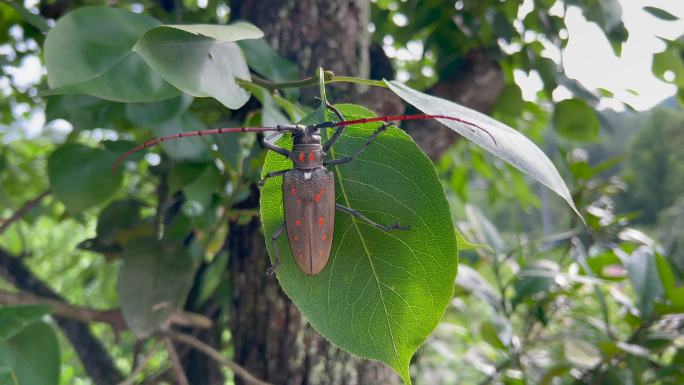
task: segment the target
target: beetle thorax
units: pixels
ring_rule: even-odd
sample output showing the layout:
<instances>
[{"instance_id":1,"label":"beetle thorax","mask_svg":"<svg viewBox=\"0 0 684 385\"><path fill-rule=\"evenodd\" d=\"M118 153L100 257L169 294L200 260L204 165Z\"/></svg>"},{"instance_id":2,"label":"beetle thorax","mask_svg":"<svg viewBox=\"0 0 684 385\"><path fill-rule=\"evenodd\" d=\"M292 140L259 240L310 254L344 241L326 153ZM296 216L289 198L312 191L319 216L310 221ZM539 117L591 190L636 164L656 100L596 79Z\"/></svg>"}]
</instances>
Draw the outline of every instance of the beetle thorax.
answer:
<instances>
[{"instance_id":1,"label":"beetle thorax","mask_svg":"<svg viewBox=\"0 0 684 385\"><path fill-rule=\"evenodd\" d=\"M296 168L309 169L321 167L323 163L324 153L322 148L320 130L312 126L308 126L293 134L293 148L291 154L291 158Z\"/></svg>"}]
</instances>

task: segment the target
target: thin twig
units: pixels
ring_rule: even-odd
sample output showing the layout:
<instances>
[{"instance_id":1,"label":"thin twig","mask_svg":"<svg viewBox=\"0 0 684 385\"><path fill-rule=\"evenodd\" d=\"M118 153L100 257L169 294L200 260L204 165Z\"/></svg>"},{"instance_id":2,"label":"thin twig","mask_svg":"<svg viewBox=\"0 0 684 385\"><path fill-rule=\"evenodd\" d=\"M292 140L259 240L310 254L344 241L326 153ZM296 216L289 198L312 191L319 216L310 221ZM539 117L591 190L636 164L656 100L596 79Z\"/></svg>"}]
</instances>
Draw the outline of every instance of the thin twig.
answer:
<instances>
[{"instance_id":1,"label":"thin twig","mask_svg":"<svg viewBox=\"0 0 684 385\"><path fill-rule=\"evenodd\" d=\"M181 362L177 352L170 337L163 337L163 341L166 347L167 353L171 362L177 384L180 385L189 385L189 383Z\"/></svg>"},{"instance_id":2,"label":"thin twig","mask_svg":"<svg viewBox=\"0 0 684 385\"><path fill-rule=\"evenodd\" d=\"M135 379L145 368L148 365L156 350L158 345L158 341L150 350L150 351L136 367L126 379L117 385L135 385Z\"/></svg>"},{"instance_id":3,"label":"thin twig","mask_svg":"<svg viewBox=\"0 0 684 385\"><path fill-rule=\"evenodd\" d=\"M51 193L51 190L47 190L42 193L36 197L28 201L20 208L10 217L6 220L0 224L0 234L2 234L10 225L23 217L27 213L42 201L42 199Z\"/></svg>"},{"instance_id":4,"label":"thin twig","mask_svg":"<svg viewBox=\"0 0 684 385\"><path fill-rule=\"evenodd\" d=\"M316 86L319 84L319 80L318 75L300 80L277 83L272 82L254 75L252 77L252 82L242 80L238 80L239 85L245 85L254 84L272 91L279 89L292 88L298 88ZM325 81L329 81L334 78L334 74L330 71L325 71L324 74Z\"/></svg>"},{"instance_id":5,"label":"thin twig","mask_svg":"<svg viewBox=\"0 0 684 385\"><path fill-rule=\"evenodd\" d=\"M71 305L59 300L39 296L24 292L13 292L0 289L0 304L5 305L36 304L40 304L49 306L53 314L59 316L87 323L92 322L100 322L108 324L116 330L124 330L128 328L120 310L116 309L108 310L100 310L84 307ZM183 326L194 327L200 329L210 329L213 323L210 319L200 314L177 311L171 315L168 321L171 324Z\"/></svg>"},{"instance_id":6,"label":"thin twig","mask_svg":"<svg viewBox=\"0 0 684 385\"><path fill-rule=\"evenodd\" d=\"M271 384L260 380L255 377L245 369L233 361L226 358L219 352L212 347L192 336L175 332L170 330L166 330L157 333L163 337L168 337L174 340L188 345L203 353L220 364L229 368L239 377L247 383L251 385L271 385Z\"/></svg>"}]
</instances>

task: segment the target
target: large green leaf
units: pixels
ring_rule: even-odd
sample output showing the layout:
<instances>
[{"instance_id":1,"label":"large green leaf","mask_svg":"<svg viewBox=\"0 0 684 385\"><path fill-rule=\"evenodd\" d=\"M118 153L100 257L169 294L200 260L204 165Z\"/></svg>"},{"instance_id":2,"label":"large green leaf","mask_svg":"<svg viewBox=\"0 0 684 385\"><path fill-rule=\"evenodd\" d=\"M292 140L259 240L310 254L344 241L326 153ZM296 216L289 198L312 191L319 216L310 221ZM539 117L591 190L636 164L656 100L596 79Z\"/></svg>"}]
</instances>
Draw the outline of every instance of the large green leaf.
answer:
<instances>
[{"instance_id":1,"label":"large green leaf","mask_svg":"<svg viewBox=\"0 0 684 385\"><path fill-rule=\"evenodd\" d=\"M149 29L160 24L156 19L121 9L108 7L82 7L59 19L47 36L44 47L49 86L52 94L84 93L104 99L123 102L147 102L163 100L178 95L179 91L159 77L132 49L142 34Z\"/></svg>"},{"instance_id":2,"label":"large green leaf","mask_svg":"<svg viewBox=\"0 0 684 385\"><path fill-rule=\"evenodd\" d=\"M411 356L436 326L451 299L458 262L455 232L442 186L430 161L404 132L391 127L376 139L357 160L349 164L332 167L336 180L337 202L356 209L377 222L406 224L412 226L409 231L385 232L353 219L347 214L337 212L331 258L320 275L308 276L299 270L291 254L286 235L281 237L278 244L282 254L282 262L277 273L281 286L318 332L335 344L357 355L385 362L397 371L406 382L410 382L408 367ZM281 179L268 181L261 191L260 205L264 232L269 237L283 221ZM328 154L334 159L354 153L366 141L378 124L367 124L350 127ZM291 161L271 151L266 158L263 173L291 168ZM369 111L357 106L343 105L338 107L348 119L372 116ZM288 146L289 135L279 143ZM268 242L269 253L272 257L275 253Z\"/></svg>"},{"instance_id":3,"label":"large green leaf","mask_svg":"<svg viewBox=\"0 0 684 385\"><path fill-rule=\"evenodd\" d=\"M597 140L600 129L600 123L593 109L587 105L585 101L578 99L567 99L558 103L555 108L553 116L553 124L558 133L569 139L588 141Z\"/></svg>"},{"instance_id":4,"label":"large green leaf","mask_svg":"<svg viewBox=\"0 0 684 385\"><path fill-rule=\"evenodd\" d=\"M236 109L242 106L249 98L249 93L237 84L238 79L247 80L251 79L248 67L241 51L235 41L262 37L263 33L250 23L240 22L230 25L167 25L153 28L145 33L135 47L136 52L140 53L148 64L167 81L188 94L198 97L213 97L229 108Z\"/></svg>"},{"instance_id":5,"label":"large green leaf","mask_svg":"<svg viewBox=\"0 0 684 385\"><path fill-rule=\"evenodd\" d=\"M21 332L6 340L0 340L0 384L5 385L59 385L60 363L60 352L57 337L52 327L43 322L36 322L24 328Z\"/></svg>"},{"instance_id":6,"label":"large green leaf","mask_svg":"<svg viewBox=\"0 0 684 385\"><path fill-rule=\"evenodd\" d=\"M69 212L76 213L104 202L113 196L121 185L122 181L121 173L112 176L111 168L118 155L117 153L104 149L91 148L80 144L70 143L57 148L50 156L48 160L48 175L51 187L55 195L66 207Z\"/></svg>"},{"instance_id":7,"label":"large green leaf","mask_svg":"<svg viewBox=\"0 0 684 385\"><path fill-rule=\"evenodd\" d=\"M385 81L390 89L405 101L427 114L449 116L461 119L477 125L483 130L455 121L443 119L437 119L441 123L527 174L546 186L563 198L577 214L581 217L576 208L566 184L551 161L531 140L512 128L485 115L453 102L419 92L397 81Z\"/></svg>"},{"instance_id":8,"label":"large green leaf","mask_svg":"<svg viewBox=\"0 0 684 385\"><path fill-rule=\"evenodd\" d=\"M124 317L131 330L139 337L145 337L156 331L167 318L181 307L190 289L194 275L193 262L185 247L172 243L160 241L153 239L137 239L126 245L122 257L124 262L119 272L117 284L117 289Z\"/></svg>"}]
</instances>

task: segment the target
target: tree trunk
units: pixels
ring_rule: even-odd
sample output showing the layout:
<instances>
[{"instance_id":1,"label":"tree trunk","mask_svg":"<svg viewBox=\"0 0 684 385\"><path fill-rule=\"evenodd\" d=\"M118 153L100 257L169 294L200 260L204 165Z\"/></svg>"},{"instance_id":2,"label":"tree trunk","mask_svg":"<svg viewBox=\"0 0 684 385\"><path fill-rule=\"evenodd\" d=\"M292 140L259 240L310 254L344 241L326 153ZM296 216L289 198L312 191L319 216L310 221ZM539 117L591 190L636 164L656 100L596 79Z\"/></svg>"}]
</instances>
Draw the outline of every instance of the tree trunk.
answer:
<instances>
[{"instance_id":1,"label":"tree trunk","mask_svg":"<svg viewBox=\"0 0 684 385\"><path fill-rule=\"evenodd\" d=\"M234 350L234 360L259 378L277 385L290 384L399 384L399 379L391 369L379 363L358 359L331 345L310 327L296 307L282 291L275 277L265 275L269 262L259 220L255 219L246 224L231 223L228 245L230 253L229 266L233 293L230 325ZM344 75L369 77L369 35L366 29L369 19L369 2L362 0L314 0L262 1L246 0L232 3L233 9L238 16L253 23L263 30L271 45L283 56L298 64L303 77L312 76L318 66ZM362 90L354 85L335 87L335 101L350 100ZM304 90L304 102L311 101L315 90ZM251 207L257 207L256 199L252 199Z\"/></svg>"}]
</instances>

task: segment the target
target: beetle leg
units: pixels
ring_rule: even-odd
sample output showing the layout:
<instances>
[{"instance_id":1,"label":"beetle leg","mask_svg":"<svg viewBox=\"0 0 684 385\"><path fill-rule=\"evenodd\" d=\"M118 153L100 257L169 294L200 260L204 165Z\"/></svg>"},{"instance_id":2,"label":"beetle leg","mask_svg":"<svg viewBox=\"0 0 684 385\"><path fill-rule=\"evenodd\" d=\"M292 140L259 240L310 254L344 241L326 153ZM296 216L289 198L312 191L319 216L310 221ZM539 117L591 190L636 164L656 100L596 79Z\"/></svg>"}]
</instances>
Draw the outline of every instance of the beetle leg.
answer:
<instances>
[{"instance_id":1,"label":"beetle leg","mask_svg":"<svg viewBox=\"0 0 684 385\"><path fill-rule=\"evenodd\" d=\"M283 170L271 172L267 173L262 179L260 179L256 186L260 189L265 184L267 179L272 177L281 176L291 170L287 169L289 170Z\"/></svg>"},{"instance_id":2,"label":"beetle leg","mask_svg":"<svg viewBox=\"0 0 684 385\"><path fill-rule=\"evenodd\" d=\"M282 155L289 158L291 153L290 151L286 149L276 145L270 142L269 140L277 135L282 134L279 132L276 133L267 137L262 140L262 143L265 147Z\"/></svg>"},{"instance_id":3,"label":"beetle leg","mask_svg":"<svg viewBox=\"0 0 684 385\"><path fill-rule=\"evenodd\" d=\"M346 126L339 126L329 140L326 141L323 146L323 153L327 152L330 147L335 144L343 132L343 131ZM337 116L340 121L345 121L343 116L334 106L327 102L326 107L330 110Z\"/></svg>"},{"instance_id":4,"label":"beetle leg","mask_svg":"<svg viewBox=\"0 0 684 385\"><path fill-rule=\"evenodd\" d=\"M323 163L325 166L330 165L336 165L348 163L358 157L371 143L374 140L391 125L395 125L392 123L383 123L379 128L374 131L361 148L360 148L352 155L342 158L325 161Z\"/></svg>"},{"instance_id":5,"label":"beetle leg","mask_svg":"<svg viewBox=\"0 0 684 385\"><path fill-rule=\"evenodd\" d=\"M398 223L388 225L384 225L377 223L370 219L365 216L358 211L354 209L344 206L340 204L336 203L336 209L351 215L356 218L368 224L381 230L387 231L394 230L410 230L410 225L402 226Z\"/></svg>"},{"instance_id":6,"label":"beetle leg","mask_svg":"<svg viewBox=\"0 0 684 385\"><path fill-rule=\"evenodd\" d=\"M275 233L271 236L271 240L275 255L275 260L273 265L267 269L267 275L274 275L279 265L281 260L280 253L279 249L277 245L277 240L282 234L286 227L285 223L282 223Z\"/></svg>"}]
</instances>

